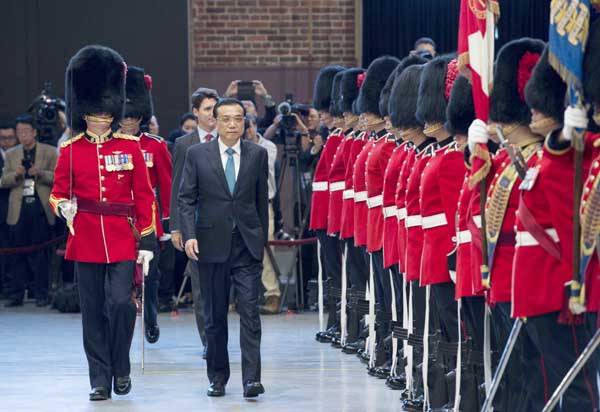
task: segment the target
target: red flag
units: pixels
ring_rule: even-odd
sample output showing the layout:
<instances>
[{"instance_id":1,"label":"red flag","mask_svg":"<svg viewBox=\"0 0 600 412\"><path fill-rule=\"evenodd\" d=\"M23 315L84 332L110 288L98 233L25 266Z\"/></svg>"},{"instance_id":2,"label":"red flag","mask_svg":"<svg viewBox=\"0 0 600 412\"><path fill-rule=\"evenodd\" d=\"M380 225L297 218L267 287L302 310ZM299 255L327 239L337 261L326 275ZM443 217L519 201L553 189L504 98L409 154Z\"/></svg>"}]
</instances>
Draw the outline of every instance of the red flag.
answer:
<instances>
[{"instance_id":1,"label":"red flag","mask_svg":"<svg viewBox=\"0 0 600 412\"><path fill-rule=\"evenodd\" d=\"M489 108L489 98L491 90L493 77L494 43L495 22L499 14L499 7L496 0L461 0L458 42L458 56L459 69L471 79L476 116L487 123Z\"/></svg>"}]
</instances>

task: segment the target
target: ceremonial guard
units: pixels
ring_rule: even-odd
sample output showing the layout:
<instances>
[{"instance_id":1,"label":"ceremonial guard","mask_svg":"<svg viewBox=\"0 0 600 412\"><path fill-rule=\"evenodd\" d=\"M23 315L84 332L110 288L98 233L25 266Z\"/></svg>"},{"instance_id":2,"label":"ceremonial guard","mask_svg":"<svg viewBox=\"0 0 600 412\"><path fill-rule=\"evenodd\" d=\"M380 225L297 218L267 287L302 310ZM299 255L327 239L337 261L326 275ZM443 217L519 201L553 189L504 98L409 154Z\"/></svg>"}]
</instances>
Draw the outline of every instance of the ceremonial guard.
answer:
<instances>
[{"instance_id":1,"label":"ceremonial guard","mask_svg":"<svg viewBox=\"0 0 600 412\"><path fill-rule=\"evenodd\" d=\"M339 239L327 235L327 224L329 200L329 173L334 155L342 139L342 129L336 128L331 131L323 148L314 174L312 186L312 197L309 228L315 231L319 244L319 258L323 264L324 271L328 280L328 285L338 289L341 287L341 251ZM315 82L313 97L313 106L319 113L322 122L329 128L333 128L333 119L329 112L330 108L333 80L336 74L344 69L340 66L330 65L321 69ZM326 330L322 330L316 334L316 340L323 342L330 342L339 332L339 325L336 321L337 298L328 293L327 304L328 318ZM322 280L318 287L323 288Z\"/></svg>"},{"instance_id":2,"label":"ceremonial guard","mask_svg":"<svg viewBox=\"0 0 600 412\"><path fill-rule=\"evenodd\" d=\"M168 223L169 219L172 170L172 160L166 142L161 137L141 131L141 127L147 126L153 114L153 106L151 92L152 85L150 76L145 74L143 69L131 66L127 70L126 83L126 99L124 117L120 124L122 133L138 137L150 179L150 183L155 195L156 205L161 207L155 207L156 237L161 241L166 241L170 239ZM158 303L158 290L160 278L159 263L159 248L157 244L144 285L145 289L144 296L144 333L146 340L150 343L154 343L159 339L160 331L157 323Z\"/></svg>"},{"instance_id":3,"label":"ceremonial guard","mask_svg":"<svg viewBox=\"0 0 600 412\"><path fill-rule=\"evenodd\" d=\"M61 145L50 202L55 213L65 219L70 233L67 241L66 258L75 262L78 279L82 317L84 347L88 361L91 388L90 400L107 400L111 395L111 387L119 396L131 390L129 351L135 321L136 311L132 299L135 261L142 264L146 273L156 245L154 199L138 137L113 132L120 122L124 109L126 65L120 55L111 49L100 46L87 46L80 50L69 62L66 75L66 91L67 121L76 135ZM139 240L139 252L135 246Z\"/></svg>"},{"instance_id":4,"label":"ceremonial guard","mask_svg":"<svg viewBox=\"0 0 600 412\"><path fill-rule=\"evenodd\" d=\"M358 310L357 304L359 299L365 299L365 288L368 278L368 258L364 251L355 245L354 234L354 198L353 173L356 160L366 142L366 133L360 130L358 115L354 109L356 100L365 75L364 68L352 68L344 71L341 83L341 94L339 103L345 122L345 127L353 131L346 137L352 139L347 150L344 176L345 188L343 192L342 215L340 229L340 237L346 245L346 265L351 286L348 292L349 307L348 332L346 343L342 349L346 353L357 353L361 346L359 340L361 315Z\"/></svg>"},{"instance_id":5,"label":"ceremonial guard","mask_svg":"<svg viewBox=\"0 0 600 412\"><path fill-rule=\"evenodd\" d=\"M524 38L508 42L498 53L494 78L494 87L490 99L490 110L489 119L491 132L499 127L498 136L502 134L507 141L492 159L487 146L489 138L488 125L477 118L468 129L469 148L471 155L471 187L475 187L481 179L486 179L485 225L487 260L484 264L488 270L482 272L482 283L489 288L488 303L492 306L496 335L496 346L500 352L504 348L513 325L511 314L513 263L515 248L515 217L519 202L519 186L524 176L520 176L518 167L511 161L511 157L521 156L525 163L531 165L541 145L542 137L531 132L529 126L531 115L524 98L524 88L534 66L544 48L544 43L539 40ZM540 377L523 381L523 368L540 373L542 366L539 361L526 356L528 364L521 364L523 342L519 340L510 359L504 379L506 384L496 402L496 406L517 411L531 411L524 406L526 397L539 396L544 390ZM471 205L476 209L472 213L474 224L481 229L479 200L474 200Z\"/></svg>"}]
</instances>

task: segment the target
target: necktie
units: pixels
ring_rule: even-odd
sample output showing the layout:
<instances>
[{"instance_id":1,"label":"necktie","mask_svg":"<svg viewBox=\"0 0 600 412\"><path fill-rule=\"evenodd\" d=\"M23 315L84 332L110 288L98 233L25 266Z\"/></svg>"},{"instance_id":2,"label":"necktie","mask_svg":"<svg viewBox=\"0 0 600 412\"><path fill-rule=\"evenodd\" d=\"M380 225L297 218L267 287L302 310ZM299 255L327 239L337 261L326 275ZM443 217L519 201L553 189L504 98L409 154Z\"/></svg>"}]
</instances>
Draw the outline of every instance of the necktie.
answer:
<instances>
[{"instance_id":1,"label":"necktie","mask_svg":"<svg viewBox=\"0 0 600 412\"><path fill-rule=\"evenodd\" d=\"M207 143L211 141L213 137L212 134L207 134L205 137L205 142Z\"/></svg>"},{"instance_id":2,"label":"necktie","mask_svg":"<svg viewBox=\"0 0 600 412\"><path fill-rule=\"evenodd\" d=\"M234 160L233 156L235 152L235 150L231 148L227 148L225 152L226 152L228 156L225 169L225 174L227 183L231 194L233 194L235 186L236 179L235 170Z\"/></svg>"}]
</instances>

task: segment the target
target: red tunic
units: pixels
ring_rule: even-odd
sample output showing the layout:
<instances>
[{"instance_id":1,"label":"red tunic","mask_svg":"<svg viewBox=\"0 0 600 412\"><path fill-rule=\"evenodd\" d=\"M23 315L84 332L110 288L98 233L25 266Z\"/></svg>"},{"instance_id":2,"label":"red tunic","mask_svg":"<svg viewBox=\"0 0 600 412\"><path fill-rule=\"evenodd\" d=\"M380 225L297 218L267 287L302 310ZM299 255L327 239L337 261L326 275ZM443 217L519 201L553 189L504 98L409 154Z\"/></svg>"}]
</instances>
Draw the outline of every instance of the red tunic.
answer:
<instances>
[{"instance_id":1,"label":"red tunic","mask_svg":"<svg viewBox=\"0 0 600 412\"><path fill-rule=\"evenodd\" d=\"M423 246L423 235L421 223L420 196L419 189L421 182L421 176L425 167L431 158L433 151L433 143L415 156L415 161L407 181L406 198L405 202L407 211L407 216L405 220L406 233L406 269L407 281L420 280L422 250Z\"/></svg>"},{"instance_id":2,"label":"red tunic","mask_svg":"<svg viewBox=\"0 0 600 412\"><path fill-rule=\"evenodd\" d=\"M400 272L405 273L406 271L406 258L407 236L407 229L405 225L405 219L407 215L406 208L406 189L409 176L415 161L415 153L414 144L407 148L407 154L401 168L398 179L396 190L396 201L398 224L398 234L397 238L398 248L398 260Z\"/></svg>"},{"instance_id":3,"label":"red tunic","mask_svg":"<svg viewBox=\"0 0 600 412\"><path fill-rule=\"evenodd\" d=\"M167 220L170 216L170 202L172 174L172 160L166 142L161 137L143 132L140 137L140 144L148 170L151 186L156 196L160 193L160 207L155 209L156 231L156 235L159 239L164 233L162 225L158 223L162 220ZM157 196L156 201L158 205L158 197Z\"/></svg>"},{"instance_id":4,"label":"red tunic","mask_svg":"<svg viewBox=\"0 0 600 412\"><path fill-rule=\"evenodd\" d=\"M385 171L383 193L384 236L383 237L383 251L384 267L389 267L398 263L398 244L397 240L398 234L398 223L396 201L396 192L400 171L408 152L407 147L409 142L403 142L401 145L395 148L391 156Z\"/></svg>"},{"instance_id":5,"label":"red tunic","mask_svg":"<svg viewBox=\"0 0 600 412\"><path fill-rule=\"evenodd\" d=\"M353 175L355 163L366 142L365 133L361 132L352 142L350 152L347 158L345 176L345 186L346 188L343 193L343 201L340 238L343 239L354 238L354 192Z\"/></svg>"},{"instance_id":6,"label":"red tunic","mask_svg":"<svg viewBox=\"0 0 600 412\"><path fill-rule=\"evenodd\" d=\"M383 246L383 188L385 169L392 153L395 147L395 140L392 135L386 134L377 140L369 154L366 165L366 184L368 200L367 203L368 208L367 223L367 250L369 253L381 250ZM390 135L393 138L389 139Z\"/></svg>"},{"instance_id":7,"label":"red tunic","mask_svg":"<svg viewBox=\"0 0 600 412\"><path fill-rule=\"evenodd\" d=\"M61 201L70 200L70 185L72 180L72 194L74 198L103 202L111 202L134 205L135 213L135 227L142 237L153 235L155 226L154 215L155 202L138 137L115 133L112 137L105 141L94 143L90 141L81 134L65 142L61 146L54 177L54 183L50 198L50 205L58 216L58 205ZM114 215L90 213L79 210L75 216L73 225L76 236L68 235L65 259L93 263L109 263L136 259L136 241L127 217Z\"/></svg>"},{"instance_id":8,"label":"red tunic","mask_svg":"<svg viewBox=\"0 0 600 412\"><path fill-rule=\"evenodd\" d=\"M335 129L328 137L322 149L321 155L314 173L312 185L312 197L309 228L312 230L327 230L327 225L329 198L329 186L328 184L329 172L333 158L338 146L342 139L341 133L341 129Z\"/></svg>"},{"instance_id":9,"label":"red tunic","mask_svg":"<svg viewBox=\"0 0 600 412\"><path fill-rule=\"evenodd\" d=\"M463 152L458 150L455 143L451 143L443 147L435 149L431 158L424 169L421 177L420 192L420 197L423 237L423 246L420 285L427 285L450 282L451 280L448 265L448 255L454 252L454 244L452 240L456 233L456 227L455 222L457 205L464 174L466 170L463 158Z\"/></svg>"},{"instance_id":10,"label":"red tunic","mask_svg":"<svg viewBox=\"0 0 600 412\"><path fill-rule=\"evenodd\" d=\"M327 226L327 231L329 235L334 235L339 233L341 228L341 223L343 200L343 193L345 189L345 173L346 159L348 156L353 139L353 135L346 136L342 133L342 140L339 144L333 158L328 178L329 188L329 200Z\"/></svg>"},{"instance_id":11,"label":"red tunic","mask_svg":"<svg viewBox=\"0 0 600 412\"><path fill-rule=\"evenodd\" d=\"M527 229L520 211L515 219L517 232L513 271L513 317L525 317L539 315L560 311L563 306L564 284L572 278L573 194L572 182L574 174L573 159L574 150L555 152L544 144L543 150L539 150L528 163L529 167L536 168L539 172L531 190L520 190L521 200L531 213L535 221L553 240L558 248L559 256L553 257L540 245Z\"/></svg>"},{"instance_id":12,"label":"red tunic","mask_svg":"<svg viewBox=\"0 0 600 412\"><path fill-rule=\"evenodd\" d=\"M355 246L366 246L367 242L367 224L366 226L368 212L367 203L366 174L366 163L368 155L375 141L369 140L363 147L355 162L353 174L354 200L354 238Z\"/></svg>"}]
</instances>

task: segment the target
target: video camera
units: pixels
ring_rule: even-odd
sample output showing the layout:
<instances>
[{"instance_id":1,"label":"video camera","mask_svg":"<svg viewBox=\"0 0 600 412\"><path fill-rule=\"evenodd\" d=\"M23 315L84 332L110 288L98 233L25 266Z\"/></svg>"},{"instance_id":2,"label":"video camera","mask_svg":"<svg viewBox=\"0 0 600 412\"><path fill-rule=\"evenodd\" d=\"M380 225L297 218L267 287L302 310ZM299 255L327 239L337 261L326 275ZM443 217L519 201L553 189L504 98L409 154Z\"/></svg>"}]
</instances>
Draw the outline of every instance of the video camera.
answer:
<instances>
[{"instance_id":1,"label":"video camera","mask_svg":"<svg viewBox=\"0 0 600 412\"><path fill-rule=\"evenodd\" d=\"M299 116L308 116L308 108L303 105L295 103L294 96L293 94L286 94L285 99L279 104L277 109L279 114L281 114L280 128L280 132L283 135L285 143L285 152L296 153L299 151L299 146L300 132L296 129L297 121L295 114Z\"/></svg>"},{"instance_id":2,"label":"video camera","mask_svg":"<svg viewBox=\"0 0 600 412\"><path fill-rule=\"evenodd\" d=\"M42 91L38 97L33 101L28 110L33 116L38 129L38 140L43 143L55 145L62 132L59 115L59 111L65 111L65 105L62 100L51 95L52 86L52 82L45 82Z\"/></svg>"}]
</instances>

